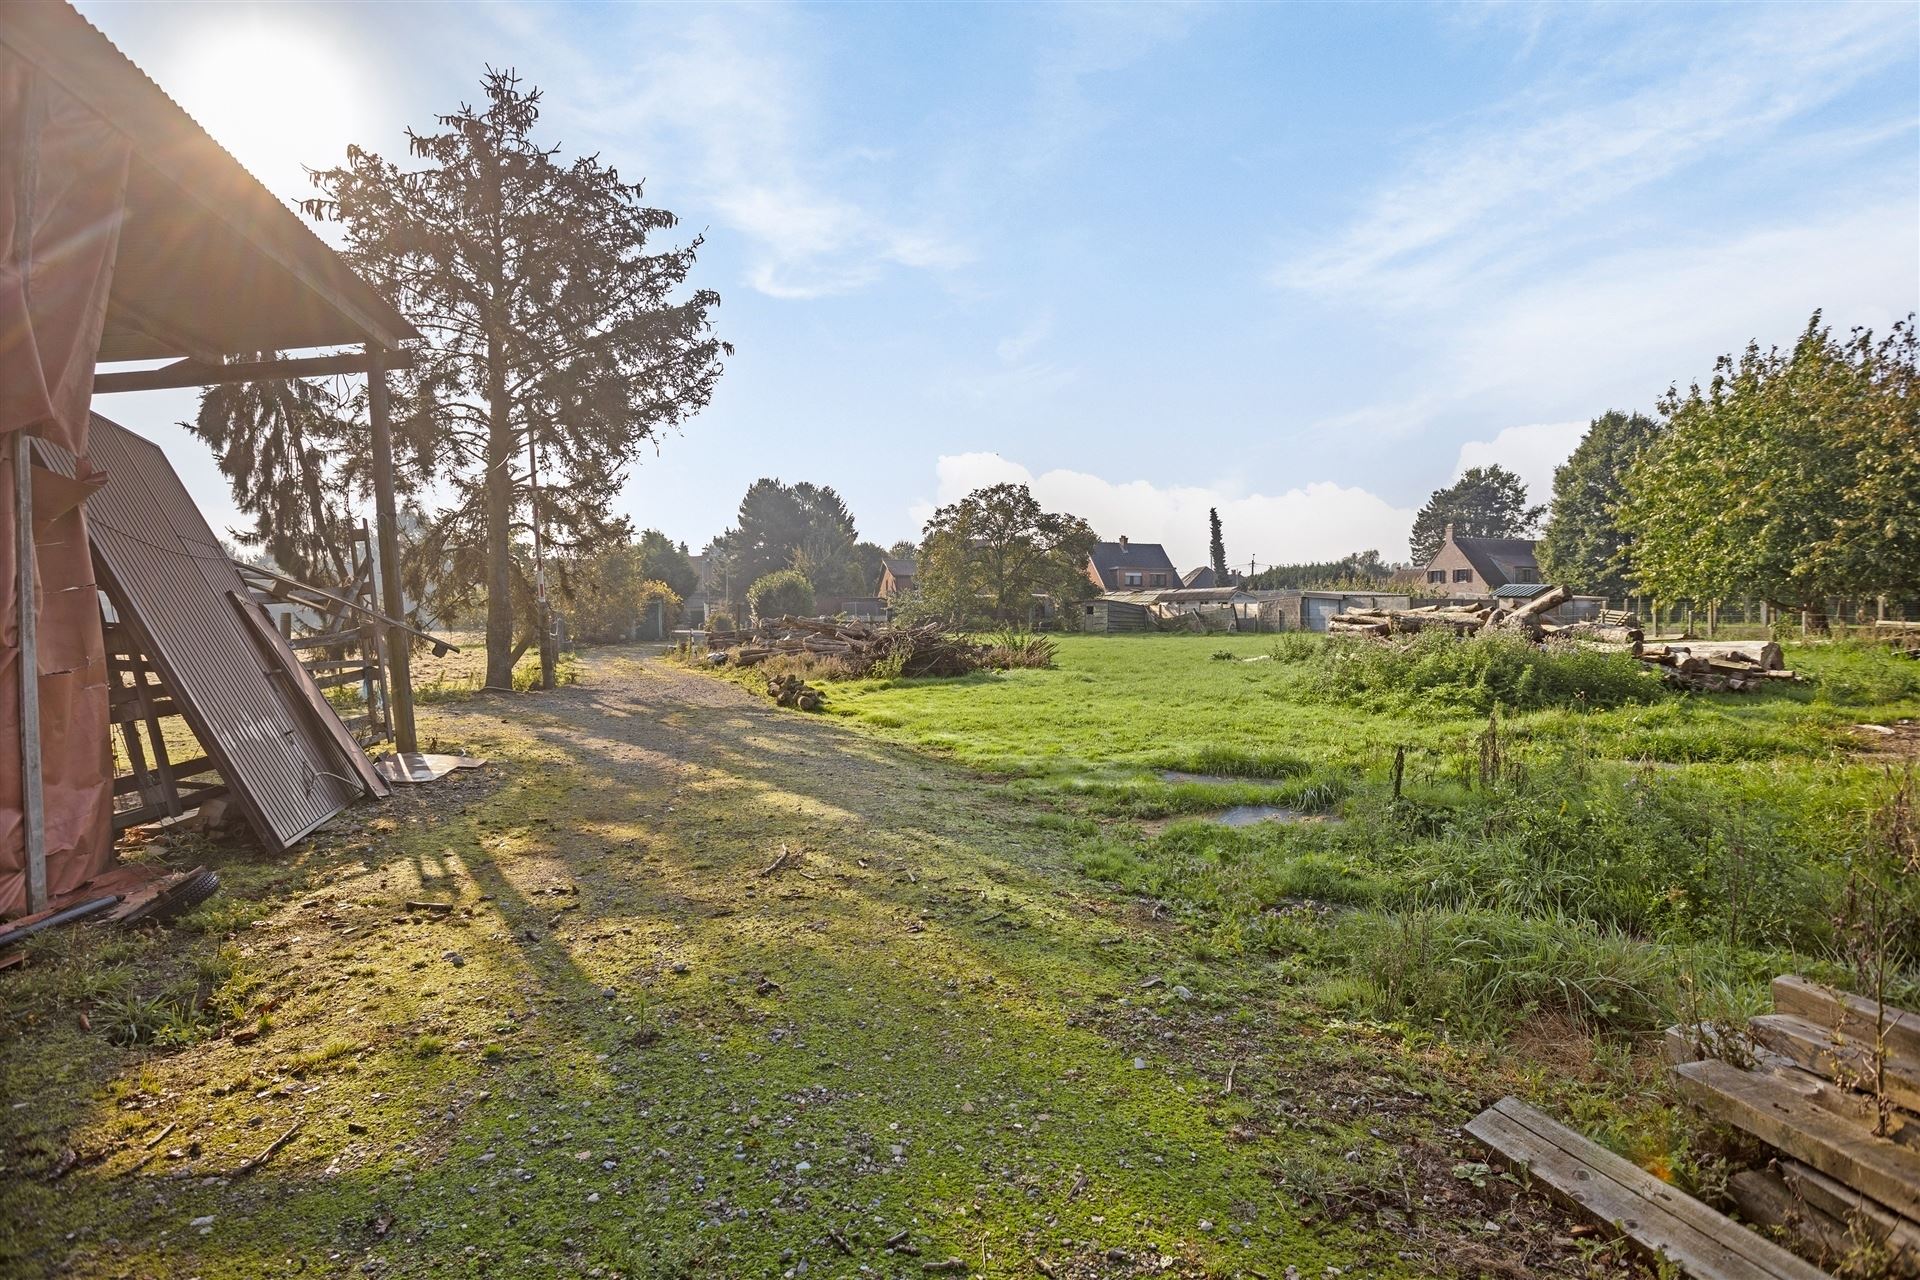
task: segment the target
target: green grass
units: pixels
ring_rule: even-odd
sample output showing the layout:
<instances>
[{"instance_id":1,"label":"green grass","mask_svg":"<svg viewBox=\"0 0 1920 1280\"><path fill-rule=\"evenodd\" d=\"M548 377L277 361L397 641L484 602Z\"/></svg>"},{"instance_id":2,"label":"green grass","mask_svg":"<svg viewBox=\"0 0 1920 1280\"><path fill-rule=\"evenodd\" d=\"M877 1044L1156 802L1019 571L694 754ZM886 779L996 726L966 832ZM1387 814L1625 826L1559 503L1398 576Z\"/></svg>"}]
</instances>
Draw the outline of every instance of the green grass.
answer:
<instances>
[{"instance_id":1,"label":"green grass","mask_svg":"<svg viewBox=\"0 0 1920 1280\"><path fill-rule=\"evenodd\" d=\"M493 762L347 815L275 859L180 833L142 856L219 868L224 892L173 928L59 930L29 942L30 963L0 976L0 1094L25 1106L0 1109L0 1274L227 1278L274 1274L681 1276L919 1274L922 1262L959 1256L981 1276L1118 1274L1116 1248L1167 1274L1476 1275L1495 1265L1564 1278L1623 1274L1617 1259L1580 1259L1560 1219L1477 1165L1457 1130L1489 1097L1515 1091L1686 1186L1712 1183L1648 1047L1663 1019L1751 1012L1779 967L1840 974L1832 949L1845 861L1886 781L1882 766L1851 758L1847 724L1920 713L1911 665L1845 647L1794 655L1819 681L1749 699L1668 697L1601 710L1555 705L1498 717L1498 758L1483 765L1482 666L1456 664L1417 705L1329 686L1318 640L1065 638L1055 666L946 681L836 682L827 717L785 712L616 650L583 654L581 686L545 698L452 698L423 710L421 731ZM1205 816L1225 803L1281 803L1322 820L1227 830ZM246 1177L224 1177L298 1123L298 1134ZM1401 797L1388 776L1395 747L1408 748ZM922 1254L888 1254L883 1242L903 1229ZM409 911L420 897L459 904L451 913ZM1217 783L1162 778L1161 769L1223 776ZM763 875L783 847L800 860Z\"/></svg>"},{"instance_id":2,"label":"green grass","mask_svg":"<svg viewBox=\"0 0 1920 1280\"><path fill-rule=\"evenodd\" d=\"M1545 1008L1597 1028L1645 1034L1689 1013L1701 990L1724 992L1723 1006L1755 1003L1771 973L1792 967L1834 973L1845 877L1874 807L1889 791L1885 764L1859 760L1855 723L1920 716L1920 666L1871 647L1837 644L1789 651L1810 681L1744 696L1670 693L1629 659L1580 652L1544 653L1512 642L1423 637L1399 647L1295 635L1280 637L1067 637L1053 669L986 674L959 681L863 681L834 686L830 708L866 730L1013 780L1016 789L1059 807L1079 864L1092 879L1187 910L1234 945L1300 956L1303 979L1332 983L1339 999L1372 1013L1484 1035ZM1254 802L1325 812L1339 821L1227 829L1200 819L1141 829L1111 819L1189 815ZM1273 915L1303 898L1344 909L1304 930ZM1395 800L1389 779L1395 749L1406 751L1402 796ZM1162 769L1220 775L1214 784L1163 779Z\"/></svg>"}]
</instances>

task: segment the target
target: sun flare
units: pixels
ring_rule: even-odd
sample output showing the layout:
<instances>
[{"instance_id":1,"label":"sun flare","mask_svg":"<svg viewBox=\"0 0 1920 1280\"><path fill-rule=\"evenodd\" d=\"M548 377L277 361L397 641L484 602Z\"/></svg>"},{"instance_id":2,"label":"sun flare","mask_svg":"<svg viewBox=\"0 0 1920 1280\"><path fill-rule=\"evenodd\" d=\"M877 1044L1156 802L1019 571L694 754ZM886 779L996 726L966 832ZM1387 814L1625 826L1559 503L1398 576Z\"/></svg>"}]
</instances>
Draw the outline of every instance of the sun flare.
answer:
<instances>
[{"instance_id":1,"label":"sun flare","mask_svg":"<svg viewBox=\"0 0 1920 1280\"><path fill-rule=\"evenodd\" d=\"M197 39L191 74L177 83L173 91L208 131L269 185L279 189L304 166L319 167L339 162L360 118L362 97L356 65L331 33L313 23L278 15L240 13L211 20Z\"/></svg>"}]
</instances>

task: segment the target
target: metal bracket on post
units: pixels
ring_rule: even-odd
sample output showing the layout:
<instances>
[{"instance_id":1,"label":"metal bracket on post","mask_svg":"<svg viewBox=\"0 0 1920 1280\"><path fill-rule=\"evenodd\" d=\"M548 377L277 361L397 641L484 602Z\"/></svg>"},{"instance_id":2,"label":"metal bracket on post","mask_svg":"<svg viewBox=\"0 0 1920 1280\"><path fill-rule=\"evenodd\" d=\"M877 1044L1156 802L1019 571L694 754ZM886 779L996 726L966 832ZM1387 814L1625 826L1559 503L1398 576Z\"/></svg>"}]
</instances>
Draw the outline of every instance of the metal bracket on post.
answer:
<instances>
[{"instance_id":1,"label":"metal bracket on post","mask_svg":"<svg viewBox=\"0 0 1920 1280\"><path fill-rule=\"evenodd\" d=\"M27 868L27 904L30 912L44 911L48 905L37 648L36 567L32 496L32 444L27 432L19 429L13 436L16 580L18 610L19 710L23 831Z\"/></svg>"},{"instance_id":2,"label":"metal bracket on post","mask_svg":"<svg viewBox=\"0 0 1920 1280\"><path fill-rule=\"evenodd\" d=\"M387 351L371 342L366 346L373 463L376 527L383 611L392 619L405 619L405 610L400 573L392 443L387 390L385 379ZM395 750L403 754L418 751L410 675L410 637L400 626L387 627L386 656L391 666L391 724Z\"/></svg>"}]
</instances>

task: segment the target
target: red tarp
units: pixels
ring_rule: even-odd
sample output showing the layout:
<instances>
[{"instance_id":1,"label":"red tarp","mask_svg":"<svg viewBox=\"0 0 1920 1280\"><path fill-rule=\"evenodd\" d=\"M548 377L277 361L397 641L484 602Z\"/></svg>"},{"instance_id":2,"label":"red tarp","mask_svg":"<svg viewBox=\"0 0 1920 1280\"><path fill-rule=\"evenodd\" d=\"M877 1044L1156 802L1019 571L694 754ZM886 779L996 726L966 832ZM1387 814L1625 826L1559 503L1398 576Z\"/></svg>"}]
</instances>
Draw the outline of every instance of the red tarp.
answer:
<instances>
[{"instance_id":1,"label":"red tarp","mask_svg":"<svg viewBox=\"0 0 1920 1280\"><path fill-rule=\"evenodd\" d=\"M0 44L0 442L5 456L0 465L0 917L26 910L25 861L22 803L12 432L27 430L85 459L91 386L122 221L130 153L128 141L76 98ZM48 888L53 895L76 886L106 867L110 856L112 783L104 644L81 498L89 486L34 468L39 680Z\"/></svg>"}]
</instances>

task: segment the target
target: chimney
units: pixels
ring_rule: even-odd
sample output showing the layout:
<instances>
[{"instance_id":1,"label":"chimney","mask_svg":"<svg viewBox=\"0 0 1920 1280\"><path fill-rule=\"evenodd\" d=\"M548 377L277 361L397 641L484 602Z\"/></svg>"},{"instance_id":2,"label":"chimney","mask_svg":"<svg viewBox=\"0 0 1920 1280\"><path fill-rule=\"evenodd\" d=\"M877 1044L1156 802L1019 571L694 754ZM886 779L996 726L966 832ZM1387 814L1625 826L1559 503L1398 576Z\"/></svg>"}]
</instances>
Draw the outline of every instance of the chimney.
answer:
<instances>
[{"instance_id":1,"label":"chimney","mask_svg":"<svg viewBox=\"0 0 1920 1280\"><path fill-rule=\"evenodd\" d=\"M1443 543L1449 543L1453 541L1454 533L1454 525L1451 521L1444 525Z\"/></svg>"},{"instance_id":2,"label":"chimney","mask_svg":"<svg viewBox=\"0 0 1920 1280\"><path fill-rule=\"evenodd\" d=\"M1121 535L1118 539L1118 544L1124 553L1129 544L1129 538L1125 535ZM1451 529L1449 525L1449 534Z\"/></svg>"}]
</instances>

